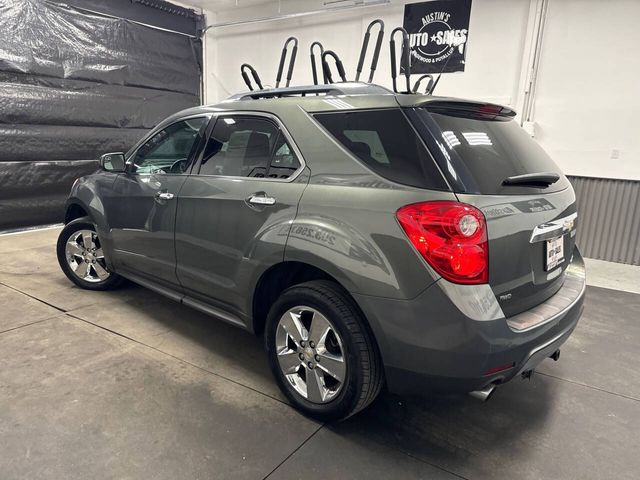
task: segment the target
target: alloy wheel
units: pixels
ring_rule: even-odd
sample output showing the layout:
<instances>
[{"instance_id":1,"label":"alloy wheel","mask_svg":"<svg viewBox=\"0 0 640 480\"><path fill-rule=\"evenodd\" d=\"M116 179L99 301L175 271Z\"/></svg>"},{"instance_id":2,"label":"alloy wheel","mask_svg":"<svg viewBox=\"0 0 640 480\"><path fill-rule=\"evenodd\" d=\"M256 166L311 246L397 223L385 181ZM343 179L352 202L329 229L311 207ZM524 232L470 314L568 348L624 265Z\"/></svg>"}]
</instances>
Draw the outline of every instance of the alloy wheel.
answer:
<instances>
[{"instance_id":1,"label":"alloy wheel","mask_svg":"<svg viewBox=\"0 0 640 480\"><path fill-rule=\"evenodd\" d=\"M101 245L96 232L86 229L75 231L70 237L65 244L65 256L68 264L72 272L79 278L87 282L96 283L107 280L111 274L106 267L104 255Z\"/></svg>"},{"instance_id":2,"label":"alloy wheel","mask_svg":"<svg viewBox=\"0 0 640 480\"><path fill-rule=\"evenodd\" d=\"M347 368L342 339L332 323L319 311L307 306L297 306L286 311L281 317L277 325L275 342L278 362L284 377L297 393L310 402L318 404L328 403L340 393L346 379Z\"/></svg>"}]
</instances>

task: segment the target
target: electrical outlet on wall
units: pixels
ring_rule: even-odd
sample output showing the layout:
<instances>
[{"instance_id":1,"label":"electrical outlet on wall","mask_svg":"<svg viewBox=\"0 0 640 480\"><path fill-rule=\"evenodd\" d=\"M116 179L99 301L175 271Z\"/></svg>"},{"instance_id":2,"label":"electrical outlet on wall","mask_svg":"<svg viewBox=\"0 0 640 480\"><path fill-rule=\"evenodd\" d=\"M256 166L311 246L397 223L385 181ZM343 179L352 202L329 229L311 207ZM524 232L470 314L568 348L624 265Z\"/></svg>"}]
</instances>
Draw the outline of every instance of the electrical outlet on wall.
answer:
<instances>
[{"instance_id":1,"label":"electrical outlet on wall","mask_svg":"<svg viewBox=\"0 0 640 480\"><path fill-rule=\"evenodd\" d=\"M525 131L533 138L535 138L536 134L536 123L531 121L525 121L522 126Z\"/></svg>"},{"instance_id":2,"label":"electrical outlet on wall","mask_svg":"<svg viewBox=\"0 0 640 480\"><path fill-rule=\"evenodd\" d=\"M620 158L620 150L618 149L612 149L611 152L610 158L614 160L616 160Z\"/></svg>"}]
</instances>

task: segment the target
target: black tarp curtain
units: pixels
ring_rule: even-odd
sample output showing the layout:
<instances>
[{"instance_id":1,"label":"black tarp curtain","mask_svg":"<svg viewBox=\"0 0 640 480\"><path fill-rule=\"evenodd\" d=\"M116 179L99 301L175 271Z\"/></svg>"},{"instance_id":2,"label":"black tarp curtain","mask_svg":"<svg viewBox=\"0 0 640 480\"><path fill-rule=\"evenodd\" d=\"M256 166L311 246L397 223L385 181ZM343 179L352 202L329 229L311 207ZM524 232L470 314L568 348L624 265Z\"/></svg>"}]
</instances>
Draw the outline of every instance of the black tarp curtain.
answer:
<instances>
[{"instance_id":1,"label":"black tarp curtain","mask_svg":"<svg viewBox=\"0 0 640 480\"><path fill-rule=\"evenodd\" d=\"M46 0L0 0L0 231L19 227L61 222L64 215L64 201L75 178L96 170L98 156L109 151L125 151L148 130L169 114L200 103L201 67L202 50L200 41L190 37L145 26L127 20L89 13Z\"/></svg>"}]
</instances>

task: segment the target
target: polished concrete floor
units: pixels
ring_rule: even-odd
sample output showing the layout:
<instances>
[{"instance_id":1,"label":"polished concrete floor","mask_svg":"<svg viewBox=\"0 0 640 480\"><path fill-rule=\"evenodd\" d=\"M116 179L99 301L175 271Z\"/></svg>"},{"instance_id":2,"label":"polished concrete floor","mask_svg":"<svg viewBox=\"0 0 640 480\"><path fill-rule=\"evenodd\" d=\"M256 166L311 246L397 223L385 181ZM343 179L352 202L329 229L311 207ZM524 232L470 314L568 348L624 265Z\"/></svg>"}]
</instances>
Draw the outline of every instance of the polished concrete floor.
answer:
<instances>
[{"instance_id":1,"label":"polished concrete floor","mask_svg":"<svg viewBox=\"0 0 640 480\"><path fill-rule=\"evenodd\" d=\"M333 479L376 478L415 479L640 479L640 295L589 286L583 319L564 349L559 362L545 361L531 381L515 381L500 388L486 405L467 397L415 400L385 394L366 411L338 425L323 425L300 416L284 402L269 374L259 339L135 286L101 294L77 289L60 273L53 250L58 229L0 236L0 478L100 479L107 478L148 479L270 478Z\"/></svg>"}]
</instances>

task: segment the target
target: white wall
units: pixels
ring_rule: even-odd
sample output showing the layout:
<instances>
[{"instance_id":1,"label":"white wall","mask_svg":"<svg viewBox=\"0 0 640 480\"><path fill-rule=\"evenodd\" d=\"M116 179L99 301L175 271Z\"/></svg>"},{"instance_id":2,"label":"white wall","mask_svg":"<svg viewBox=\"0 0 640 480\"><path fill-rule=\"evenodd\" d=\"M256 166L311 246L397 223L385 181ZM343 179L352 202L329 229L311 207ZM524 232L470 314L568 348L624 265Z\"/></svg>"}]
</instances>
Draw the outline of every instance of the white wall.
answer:
<instances>
[{"instance_id":1,"label":"white wall","mask_svg":"<svg viewBox=\"0 0 640 480\"><path fill-rule=\"evenodd\" d=\"M640 116L640 100L637 95L639 82L632 76L640 74L640 30L634 24L640 16L640 0L550 0L533 113L536 124L536 138L569 175L640 179L640 138L635 117ZM312 84L308 50L312 41L320 40L326 48L336 50L344 62L349 78L354 76L363 34L369 21L381 17L386 23L386 35L375 82L390 87L388 35L394 27L402 24L403 6L408 0L393 0L391 5L209 30L206 37L205 101L212 104L246 88L238 70L244 61L255 66L265 85L274 85L280 52L284 40L291 35L298 37L301 43L292 84ZM527 71L527 58L536 0L473 0L465 73L445 75L438 87L437 94L486 100L521 108ZM277 3L209 14L207 24L272 16L277 14L323 8L319 0L282 0L279 13Z\"/></svg>"},{"instance_id":2,"label":"white wall","mask_svg":"<svg viewBox=\"0 0 640 480\"><path fill-rule=\"evenodd\" d=\"M550 0L544 36L534 114L537 125L536 136L547 152L560 163L566 172L577 175L612 178L640 179L640 29L637 24L640 17L640 0Z\"/></svg>"}]
</instances>

